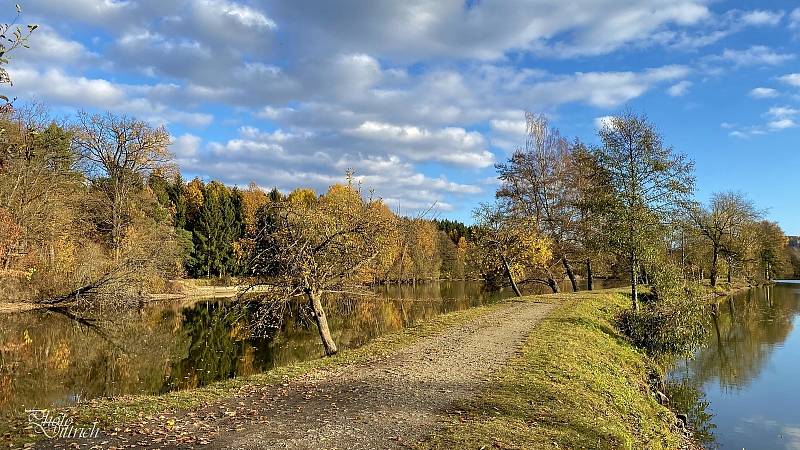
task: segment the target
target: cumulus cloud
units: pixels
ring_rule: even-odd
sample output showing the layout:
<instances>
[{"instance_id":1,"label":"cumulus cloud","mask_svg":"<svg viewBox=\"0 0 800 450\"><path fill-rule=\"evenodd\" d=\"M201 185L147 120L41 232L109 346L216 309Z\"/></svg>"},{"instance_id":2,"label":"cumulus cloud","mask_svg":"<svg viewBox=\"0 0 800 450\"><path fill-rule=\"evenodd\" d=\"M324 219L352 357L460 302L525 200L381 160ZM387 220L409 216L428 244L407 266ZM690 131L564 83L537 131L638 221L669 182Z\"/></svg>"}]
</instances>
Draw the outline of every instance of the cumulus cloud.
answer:
<instances>
[{"instance_id":1,"label":"cumulus cloud","mask_svg":"<svg viewBox=\"0 0 800 450\"><path fill-rule=\"evenodd\" d=\"M774 26L779 24L784 15L784 11L755 10L744 13L741 19L743 23L748 25L761 26L767 25L770 26Z\"/></svg>"},{"instance_id":2,"label":"cumulus cloud","mask_svg":"<svg viewBox=\"0 0 800 450\"><path fill-rule=\"evenodd\" d=\"M780 131L796 127L797 126L796 117L800 115L800 109L788 106L776 106L771 108L763 115L766 119L766 123L762 125L757 125L746 127L741 127L730 124L723 124L723 127L733 130L729 134L734 137L741 138L748 138L752 136L761 135L772 132Z\"/></svg>"},{"instance_id":3,"label":"cumulus cloud","mask_svg":"<svg viewBox=\"0 0 800 450\"><path fill-rule=\"evenodd\" d=\"M667 91L668 94L673 97L679 97L688 94L689 90L693 84L692 81L684 80L680 82L669 87Z\"/></svg>"},{"instance_id":4,"label":"cumulus cloud","mask_svg":"<svg viewBox=\"0 0 800 450\"><path fill-rule=\"evenodd\" d=\"M779 94L777 90L772 88L758 87L751 90L748 95L751 97L759 99L773 98L778 96Z\"/></svg>"},{"instance_id":5,"label":"cumulus cloud","mask_svg":"<svg viewBox=\"0 0 800 450\"><path fill-rule=\"evenodd\" d=\"M303 184L322 190L341 179L346 168L357 169L361 182L405 208L424 207L435 201L444 209L458 207L458 199L481 194L484 179L497 159L525 141L524 109L555 114L563 105L578 104L599 116L653 91L685 96L693 85L692 76L702 73L702 63L690 62L652 67L621 65L602 70L595 57L622 51L651 51L658 46L697 50L749 27L775 26L787 16L775 11L711 11L709 0L483 0L469 3L461 0L345 0L337 2L310 0L271 2L247 0L76 0L72 1L40 0L24 6L42 26L31 51L14 64L15 95L36 97L59 106L105 109L136 115L156 123L176 124L173 151L185 171L243 185L254 179L260 185L290 189ZM738 67L781 64L795 55L756 45L748 49L726 50L707 65ZM547 60L581 57L581 71L566 63L545 71ZM788 124L779 122L793 117L769 117L757 132ZM756 89L750 95L768 97L770 93ZM787 14L792 27L797 13Z\"/></svg>"},{"instance_id":6,"label":"cumulus cloud","mask_svg":"<svg viewBox=\"0 0 800 450\"><path fill-rule=\"evenodd\" d=\"M722 54L714 56L708 58L708 61L715 64L722 63L727 63L737 67L761 65L769 65L774 66L782 64L795 58L795 54L777 52L765 46L759 45L755 45L743 50L725 49Z\"/></svg>"},{"instance_id":7,"label":"cumulus cloud","mask_svg":"<svg viewBox=\"0 0 800 450\"><path fill-rule=\"evenodd\" d=\"M800 87L800 73L792 73L779 77L779 80L783 82L792 86L799 87Z\"/></svg>"}]
</instances>

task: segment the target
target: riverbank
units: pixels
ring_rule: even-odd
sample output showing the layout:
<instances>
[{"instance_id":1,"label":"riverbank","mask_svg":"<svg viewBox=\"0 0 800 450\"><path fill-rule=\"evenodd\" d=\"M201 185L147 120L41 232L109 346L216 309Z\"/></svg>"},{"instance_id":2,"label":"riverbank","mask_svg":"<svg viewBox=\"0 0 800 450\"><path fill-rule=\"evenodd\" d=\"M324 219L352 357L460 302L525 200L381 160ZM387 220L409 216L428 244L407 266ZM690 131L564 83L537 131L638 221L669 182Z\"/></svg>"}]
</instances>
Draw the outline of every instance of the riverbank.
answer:
<instances>
[{"instance_id":1,"label":"riverbank","mask_svg":"<svg viewBox=\"0 0 800 450\"><path fill-rule=\"evenodd\" d=\"M476 398L461 405L450 426L432 436L418 448L433 449L464 448L525 448L548 449L579 448L608 449L664 449L687 448L691 445L677 429L675 415L656 401L649 385L649 374L660 371L652 361L628 342L613 326L614 319L619 312L628 307L629 297L621 289L547 296L564 302L532 331L520 355L495 376L491 387Z\"/></svg>"},{"instance_id":2,"label":"riverbank","mask_svg":"<svg viewBox=\"0 0 800 450\"><path fill-rule=\"evenodd\" d=\"M140 442L157 442L179 447L208 444L246 448L279 442L295 448L305 448L309 438L338 447L412 446L417 448L490 447L495 444L528 448L673 448L681 439L674 427L674 415L652 399L647 382L652 363L625 340L612 326L613 316L629 302L620 289L523 298L444 315L420 325L379 338L359 349L344 352L337 356L275 369L260 375L218 383L208 387L156 396L133 396L88 402L62 411L84 423L98 421L107 445L128 445ZM18 438L28 432L20 422L13 432ZM454 423L443 433L442 423Z\"/></svg>"}]
</instances>

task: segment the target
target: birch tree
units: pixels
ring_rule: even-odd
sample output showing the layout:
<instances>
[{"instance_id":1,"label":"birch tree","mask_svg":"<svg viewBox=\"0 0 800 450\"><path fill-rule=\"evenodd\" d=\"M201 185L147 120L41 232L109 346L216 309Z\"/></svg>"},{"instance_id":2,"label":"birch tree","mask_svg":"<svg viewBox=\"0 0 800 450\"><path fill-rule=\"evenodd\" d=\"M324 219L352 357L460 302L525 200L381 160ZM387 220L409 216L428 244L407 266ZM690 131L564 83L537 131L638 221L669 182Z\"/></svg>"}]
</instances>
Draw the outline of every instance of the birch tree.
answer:
<instances>
[{"instance_id":1,"label":"birch tree","mask_svg":"<svg viewBox=\"0 0 800 450\"><path fill-rule=\"evenodd\" d=\"M670 223L675 212L686 204L694 186L693 162L664 144L662 137L646 117L627 113L610 119L599 133L602 143L600 151L600 163L607 172L612 186L618 199L616 209L612 215L614 222L612 239L618 251L627 259L633 309L638 310L638 285L642 259L649 247L657 245L663 226Z\"/></svg>"}]
</instances>

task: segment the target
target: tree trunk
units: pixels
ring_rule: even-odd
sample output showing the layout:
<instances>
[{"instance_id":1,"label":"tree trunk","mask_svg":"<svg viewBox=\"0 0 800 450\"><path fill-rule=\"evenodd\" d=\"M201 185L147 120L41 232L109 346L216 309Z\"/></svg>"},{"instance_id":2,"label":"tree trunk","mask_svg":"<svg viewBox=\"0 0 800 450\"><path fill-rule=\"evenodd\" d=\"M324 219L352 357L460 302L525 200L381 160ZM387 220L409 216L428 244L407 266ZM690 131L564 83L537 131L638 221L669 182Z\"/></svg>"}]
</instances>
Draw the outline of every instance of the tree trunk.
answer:
<instances>
[{"instance_id":1,"label":"tree trunk","mask_svg":"<svg viewBox=\"0 0 800 450\"><path fill-rule=\"evenodd\" d=\"M730 256L728 256L727 261L727 281L729 284L732 283L732 276L733 258Z\"/></svg>"},{"instance_id":2,"label":"tree trunk","mask_svg":"<svg viewBox=\"0 0 800 450\"><path fill-rule=\"evenodd\" d=\"M552 277L548 276L547 279L547 283L548 285L551 289L552 293L556 294L560 292L560 289L558 283Z\"/></svg>"},{"instance_id":3,"label":"tree trunk","mask_svg":"<svg viewBox=\"0 0 800 450\"><path fill-rule=\"evenodd\" d=\"M578 292L579 290L575 276L571 266L569 262L566 257L567 256L562 256L562 262L572 286L573 292Z\"/></svg>"},{"instance_id":4,"label":"tree trunk","mask_svg":"<svg viewBox=\"0 0 800 450\"><path fill-rule=\"evenodd\" d=\"M511 285L512 289L517 297L521 297L522 295L514 279L507 260L503 255L502 260L506 273Z\"/></svg>"},{"instance_id":5,"label":"tree trunk","mask_svg":"<svg viewBox=\"0 0 800 450\"><path fill-rule=\"evenodd\" d=\"M713 245L712 250L712 262L710 270L710 281L711 287L715 287L717 280L717 268L719 249L718 245Z\"/></svg>"},{"instance_id":6,"label":"tree trunk","mask_svg":"<svg viewBox=\"0 0 800 450\"><path fill-rule=\"evenodd\" d=\"M314 314L314 318L323 344L326 356L331 356L337 353L337 347L331 335L326 315L322 306L320 293L310 290L306 292L309 302Z\"/></svg>"},{"instance_id":7,"label":"tree trunk","mask_svg":"<svg viewBox=\"0 0 800 450\"><path fill-rule=\"evenodd\" d=\"M634 252L630 252L629 258L630 266L631 297L633 310L638 312L639 308L638 299L638 290L637 286L638 278L638 266L635 254Z\"/></svg>"},{"instance_id":8,"label":"tree trunk","mask_svg":"<svg viewBox=\"0 0 800 450\"><path fill-rule=\"evenodd\" d=\"M593 277L591 259L587 258L586 262L587 284L587 290L592 291L593 289Z\"/></svg>"}]
</instances>

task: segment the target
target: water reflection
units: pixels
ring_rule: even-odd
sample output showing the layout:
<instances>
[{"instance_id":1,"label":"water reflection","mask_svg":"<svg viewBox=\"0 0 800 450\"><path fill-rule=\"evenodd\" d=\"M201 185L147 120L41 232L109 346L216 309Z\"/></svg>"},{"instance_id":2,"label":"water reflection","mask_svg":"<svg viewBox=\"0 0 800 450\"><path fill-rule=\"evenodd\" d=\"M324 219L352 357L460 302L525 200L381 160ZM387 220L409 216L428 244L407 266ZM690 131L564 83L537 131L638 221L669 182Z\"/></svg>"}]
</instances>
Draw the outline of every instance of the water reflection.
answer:
<instances>
[{"instance_id":1,"label":"water reflection","mask_svg":"<svg viewBox=\"0 0 800 450\"><path fill-rule=\"evenodd\" d=\"M800 448L800 392L797 380L800 373L800 334L794 327L794 321L800 309L800 286L796 284L778 284L770 287L756 288L733 297L713 312L707 346L698 352L695 359L680 362L671 375L672 380L679 380L687 386L702 391L704 400L712 414L716 442L708 447L726 449L777 449Z\"/></svg>"},{"instance_id":2,"label":"water reflection","mask_svg":"<svg viewBox=\"0 0 800 450\"><path fill-rule=\"evenodd\" d=\"M0 315L0 415L27 408L65 405L83 399L132 393L158 393L201 386L218 380L261 372L273 367L318 357L323 354L316 329L310 320L295 320L288 314L277 328L263 336L251 336L249 323L256 310L254 306L236 307L225 301L204 301L187 307L180 303L152 304L135 311L107 313L82 323L61 313L52 311L34 311L10 315ZM341 349L358 347L379 335L411 325L446 312L464 309L491 302L511 295L508 291L486 292L480 283L462 282L388 286L378 288L379 298L338 299L328 307L329 318L335 338Z\"/></svg>"}]
</instances>

